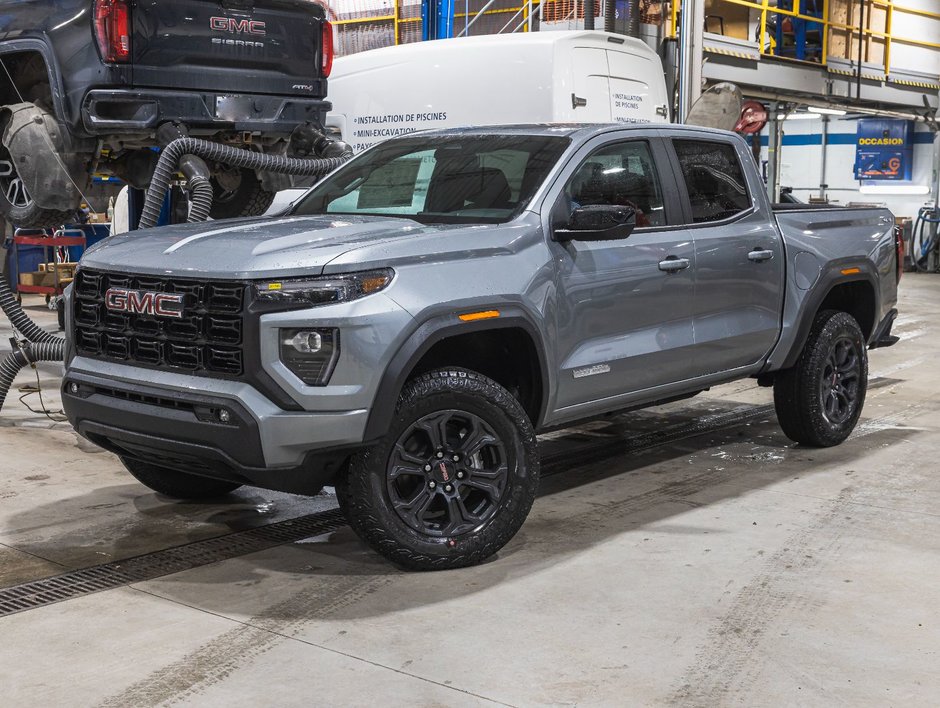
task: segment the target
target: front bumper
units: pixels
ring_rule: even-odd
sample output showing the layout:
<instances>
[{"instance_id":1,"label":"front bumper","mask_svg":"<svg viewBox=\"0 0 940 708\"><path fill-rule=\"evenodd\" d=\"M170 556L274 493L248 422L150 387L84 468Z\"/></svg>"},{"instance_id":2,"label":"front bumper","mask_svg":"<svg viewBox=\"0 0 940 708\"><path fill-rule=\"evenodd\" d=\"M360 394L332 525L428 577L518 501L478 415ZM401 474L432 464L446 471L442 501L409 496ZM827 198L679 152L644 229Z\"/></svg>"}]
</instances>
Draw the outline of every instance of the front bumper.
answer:
<instances>
[{"instance_id":1,"label":"front bumper","mask_svg":"<svg viewBox=\"0 0 940 708\"><path fill-rule=\"evenodd\" d=\"M63 407L73 427L83 436L118 455L138 458L152 463L195 474L296 493L313 493L330 481L351 453L361 445L368 410L316 413L283 411L248 384L107 364L105 372L100 362L79 358L71 360L62 388ZM218 412L228 411L228 420L222 423Z\"/></svg>"},{"instance_id":2,"label":"front bumper","mask_svg":"<svg viewBox=\"0 0 940 708\"><path fill-rule=\"evenodd\" d=\"M297 96L237 95L151 89L127 90L95 89L87 93L82 104L82 118L85 129L92 135L124 133L149 133L162 123L169 121L183 124L195 133L228 130L242 132L264 131L266 135L279 134L287 136L299 125L310 122L321 126L331 105L328 101Z\"/></svg>"}]
</instances>

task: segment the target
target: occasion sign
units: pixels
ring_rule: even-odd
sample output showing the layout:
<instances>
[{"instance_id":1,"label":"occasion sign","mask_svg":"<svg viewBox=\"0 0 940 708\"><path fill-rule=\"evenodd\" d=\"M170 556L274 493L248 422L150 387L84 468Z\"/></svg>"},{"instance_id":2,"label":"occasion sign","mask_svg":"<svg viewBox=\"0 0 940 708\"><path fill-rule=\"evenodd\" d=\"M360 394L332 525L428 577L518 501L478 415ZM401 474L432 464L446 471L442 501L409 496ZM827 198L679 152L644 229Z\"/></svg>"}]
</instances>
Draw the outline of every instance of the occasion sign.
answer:
<instances>
[{"instance_id":1,"label":"occasion sign","mask_svg":"<svg viewBox=\"0 0 940 708\"><path fill-rule=\"evenodd\" d=\"M912 174L914 121L879 119L859 119L857 125L855 172L857 180L885 180L898 181L911 180Z\"/></svg>"}]
</instances>

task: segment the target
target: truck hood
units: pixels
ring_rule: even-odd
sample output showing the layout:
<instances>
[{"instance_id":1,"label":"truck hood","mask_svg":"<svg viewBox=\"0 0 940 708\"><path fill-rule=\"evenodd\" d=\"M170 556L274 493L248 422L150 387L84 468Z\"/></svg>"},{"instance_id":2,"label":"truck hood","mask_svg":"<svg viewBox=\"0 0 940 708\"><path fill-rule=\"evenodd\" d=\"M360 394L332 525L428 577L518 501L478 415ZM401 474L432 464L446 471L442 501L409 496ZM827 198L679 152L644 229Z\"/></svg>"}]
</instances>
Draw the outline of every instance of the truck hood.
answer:
<instances>
[{"instance_id":1,"label":"truck hood","mask_svg":"<svg viewBox=\"0 0 940 708\"><path fill-rule=\"evenodd\" d=\"M214 279L239 279L319 275L329 262L350 251L405 237L424 236L431 240L445 232L477 227L442 225L425 226L411 219L361 216L288 216L277 218L256 218L167 226L131 232L110 237L89 249L82 260L82 266L110 271Z\"/></svg>"}]
</instances>

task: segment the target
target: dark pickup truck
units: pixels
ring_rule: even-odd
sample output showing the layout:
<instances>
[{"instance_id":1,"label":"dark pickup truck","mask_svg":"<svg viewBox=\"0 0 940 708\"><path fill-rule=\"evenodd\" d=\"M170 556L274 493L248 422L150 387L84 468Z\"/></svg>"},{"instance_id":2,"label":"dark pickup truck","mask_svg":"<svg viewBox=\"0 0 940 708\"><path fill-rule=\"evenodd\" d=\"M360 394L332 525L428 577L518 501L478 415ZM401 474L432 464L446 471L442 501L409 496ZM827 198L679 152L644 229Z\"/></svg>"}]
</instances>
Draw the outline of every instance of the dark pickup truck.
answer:
<instances>
[{"instance_id":1,"label":"dark pickup truck","mask_svg":"<svg viewBox=\"0 0 940 708\"><path fill-rule=\"evenodd\" d=\"M310 152L309 128L319 129L330 105L324 100L332 61L332 29L320 4L300 0L2 0L0 12L0 214L18 226L61 225L86 198L97 211L105 207L109 185L93 176L115 176L137 188L148 185L156 160L155 148L185 134L270 153L304 156ZM210 165L215 193L213 217L263 214L287 177Z\"/></svg>"}]
</instances>

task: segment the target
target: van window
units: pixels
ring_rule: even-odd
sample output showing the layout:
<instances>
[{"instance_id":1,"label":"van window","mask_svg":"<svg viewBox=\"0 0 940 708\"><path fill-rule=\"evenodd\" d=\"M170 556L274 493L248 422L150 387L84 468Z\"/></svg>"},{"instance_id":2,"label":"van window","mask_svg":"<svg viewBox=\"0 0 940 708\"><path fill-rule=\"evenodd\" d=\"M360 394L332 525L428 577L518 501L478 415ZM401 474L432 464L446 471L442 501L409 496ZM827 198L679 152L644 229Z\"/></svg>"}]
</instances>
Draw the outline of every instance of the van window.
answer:
<instances>
[{"instance_id":1,"label":"van window","mask_svg":"<svg viewBox=\"0 0 940 708\"><path fill-rule=\"evenodd\" d=\"M649 147L645 141L630 141L605 146L593 153L579 166L566 187L566 192L571 208L589 205L611 205L632 206L636 211L636 228L666 226L661 188Z\"/></svg>"},{"instance_id":2,"label":"van window","mask_svg":"<svg viewBox=\"0 0 940 708\"><path fill-rule=\"evenodd\" d=\"M674 145L690 199L693 223L705 223L727 219L751 208L751 201L743 172L734 146L728 143L684 140L673 140Z\"/></svg>"},{"instance_id":3,"label":"van window","mask_svg":"<svg viewBox=\"0 0 940 708\"><path fill-rule=\"evenodd\" d=\"M395 139L374 147L346 164L308 192L292 213L301 215L326 214L400 216L411 218L423 223L503 223L520 214L568 145L570 139L554 136L467 135L458 137L412 138Z\"/></svg>"}]
</instances>

